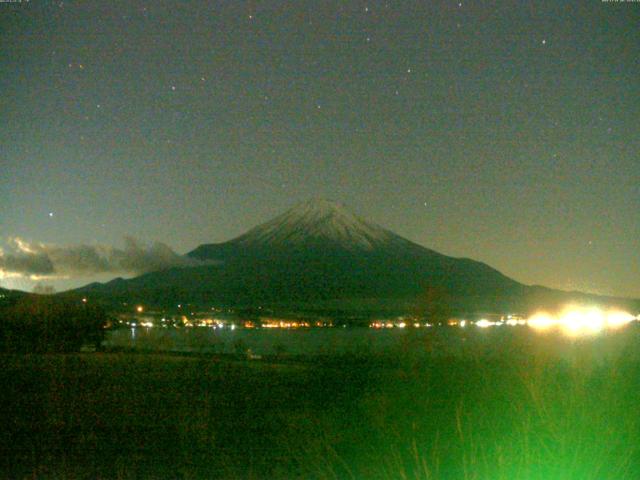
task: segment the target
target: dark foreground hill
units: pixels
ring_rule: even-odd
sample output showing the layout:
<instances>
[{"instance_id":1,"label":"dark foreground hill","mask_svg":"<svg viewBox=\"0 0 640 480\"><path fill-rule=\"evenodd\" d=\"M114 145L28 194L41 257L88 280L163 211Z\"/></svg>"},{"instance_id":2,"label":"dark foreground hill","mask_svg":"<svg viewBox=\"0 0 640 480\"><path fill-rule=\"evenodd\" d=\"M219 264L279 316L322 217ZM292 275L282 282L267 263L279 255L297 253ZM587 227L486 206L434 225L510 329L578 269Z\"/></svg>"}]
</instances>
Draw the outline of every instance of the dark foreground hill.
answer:
<instances>
[{"instance_id":1,"label":"dark foreground hill","mask_svg":"<svg viewBox=\"0 0 640 480\"><path fill-rule=\"evenodd\" d=\"M104 284L91 284L77 291L83 294L90 294L112 302L143 302L160 306L169 306L183 303L253 307L268 305L286 308L320 309L324 308L410 311L418 313L428 310L451 311L527 311L541 307L552 307L572 300L616 304L630 308L634 302L527 286L509 278L484 263L469 259L446 256L412 242L390 231L361 219L340 205L322 200L313 200L302 204L232 240L223 243L202 245L186 255L197 265L185 268L176 268L150 273L131 279L117 279Z\"/></svg>"},{"instance_id":2,"label":"dark foreground hill","mask_svg":"<svg viewBox=\"0 0 640 480\"><path fill-rule=\"evenodd\" d=\"M25 292L16 290L12 290L0 288L0 308L12 305L17 301L30 295Z\"/></svg>"}]
</instances>

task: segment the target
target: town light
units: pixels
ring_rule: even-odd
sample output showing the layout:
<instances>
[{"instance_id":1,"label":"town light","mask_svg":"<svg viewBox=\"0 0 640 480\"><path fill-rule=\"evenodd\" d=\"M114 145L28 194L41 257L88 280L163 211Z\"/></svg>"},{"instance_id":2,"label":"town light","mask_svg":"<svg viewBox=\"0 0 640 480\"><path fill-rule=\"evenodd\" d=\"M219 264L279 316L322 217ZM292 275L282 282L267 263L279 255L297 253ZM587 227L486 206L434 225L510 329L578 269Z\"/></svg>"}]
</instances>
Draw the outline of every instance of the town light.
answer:
<instances>
[{"instance_id":1,"label":"town light","mask_svg":"<svg viewBox=\"0 0 640 480\"><path fill-rule=\"evenodd\" d=\"M599 308L595 307L573 306L568 306L557 315L552 315L542 312L535 314L527 320L528 325L537 330L545 330L557 326L567 335L571 336L596 334L606 329L614 329L622 327L635 320L634 316L627 312L616 310L610 310L606 312Z\"/></svg>"},{"instance_id":2,"label":"town light","mask_svg":"<svg viewBox=\"0 0 640 480\"><path fill-rule=\"evenodd\" d=\"M484 328L495 325L495 322L492 322L486 319L479 319L475 324L477 327Z\"/></svg>"},{"instance_id":3,"label":"town light","mask_svg":"<svg viewBox=\"0 0 640 480\"><path fill-rule=\"evenodd\" d=\"M555 325L558 322L552 316L544 312L539 312L532 316L527 322L529 326L537 330L546 330Z\"/></svg>"}]
</instances>

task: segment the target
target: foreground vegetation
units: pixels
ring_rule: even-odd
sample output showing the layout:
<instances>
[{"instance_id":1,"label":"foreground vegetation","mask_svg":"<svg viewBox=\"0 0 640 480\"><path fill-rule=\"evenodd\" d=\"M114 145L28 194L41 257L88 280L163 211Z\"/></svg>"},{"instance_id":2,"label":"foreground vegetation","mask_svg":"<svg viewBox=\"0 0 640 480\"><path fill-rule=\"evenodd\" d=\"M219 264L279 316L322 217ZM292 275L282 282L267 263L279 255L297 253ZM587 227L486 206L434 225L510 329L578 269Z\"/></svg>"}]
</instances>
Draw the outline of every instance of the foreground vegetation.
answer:
<instances>
[{"instance_id":1,"label":"foreground vegetation","mask_svg":"<svg viewBox=\"0 0 640 480\"><path fill-rule=\"evenodd\" d=\"M43 295L28 295L14 302L0 305L0 352L20 353L79 352L83 346L90 345L99 347L104 337L105 326L109 323L108 316L104 310L96 306L86 304L79 300L60 298Z\"/></svg>"},{"instance_id":2,"label":"foreground vegetation","mask_svg":"<svg viewBox=\"0 0 640 480\"><path fill-rule=\"evenodd\" d=\"M640 477L640 364L623 355L612 361L594 362L587 349L571 360L541 355L522 343L479 358L433 358L428 361L406 358L350 357L281 364L225 358L124 353L0 355L1 400L0 421L0 476L11 478L188 478L433 479L583 479L634 479Z\"/></svg>"}]
</instances>

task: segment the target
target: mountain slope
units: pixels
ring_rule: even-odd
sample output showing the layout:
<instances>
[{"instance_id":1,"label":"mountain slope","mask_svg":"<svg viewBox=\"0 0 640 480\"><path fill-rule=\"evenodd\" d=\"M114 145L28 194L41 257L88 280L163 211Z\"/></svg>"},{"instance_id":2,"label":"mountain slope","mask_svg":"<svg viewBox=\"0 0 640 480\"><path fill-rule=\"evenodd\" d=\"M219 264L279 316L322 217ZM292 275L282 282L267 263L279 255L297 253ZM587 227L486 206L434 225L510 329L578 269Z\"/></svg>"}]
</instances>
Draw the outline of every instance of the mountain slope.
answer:
<instances>
[{"instance_id":1,"label":"mountain slope","mask_svg":"<svg viewBox=\"0 0 640 480\"><path fill-rule=\"evenodd\" d=\"M228 242L221 244L212 244L202 245L186 255L193 258L210 260L215 259L221 254L233 250L237 251L246 249L263 251L300 250L324 250L352 252L369 252L396 244L406 244L410 242L377 225L368 222L358 217L339 204L320 199L306 202L299 205L263 224L255 227L244 234Z\"/></svg>"},{"instance_id":2,"label":"mountain slope","mask_svg":"<svg viewBox=\"0 0 640 480\"><path fill-rule=\"evenodd\" d=\"M439 302L445 302L454 310L497 310L529 308L526 296L535 293L537 303L545 296L558 302L566 298L564 292L545 293L518 283L485 264L473 260L446 256L412 242L353 214L341 205L323 200L313 200L302 204L232 240L223 243L201 245L186 255L192 259L202 261L200 266L172 269L150 273L128 280L117 279L108 283L85 287L83 291L124 301L139 301L167 305L181 303L243 305L318 305L328 302L350 305L355 301L366 301L381 306L409 305L418 309Z\"/></svg>"}]
</instances>

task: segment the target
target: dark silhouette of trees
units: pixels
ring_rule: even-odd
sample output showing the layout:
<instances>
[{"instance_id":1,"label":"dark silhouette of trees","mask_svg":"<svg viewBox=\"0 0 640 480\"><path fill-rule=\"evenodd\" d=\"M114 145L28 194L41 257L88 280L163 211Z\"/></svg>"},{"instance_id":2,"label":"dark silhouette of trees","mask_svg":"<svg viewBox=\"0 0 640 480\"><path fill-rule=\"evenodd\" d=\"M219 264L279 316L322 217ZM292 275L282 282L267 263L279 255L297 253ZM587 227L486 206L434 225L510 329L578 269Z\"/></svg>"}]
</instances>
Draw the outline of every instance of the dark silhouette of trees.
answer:
<instances>
[{"instance_id":1,"label":"dark silhouette of trees","mask_svg":"<svg viewBox=\"0 0 640 480\"><path fill-rule=\"evenodd\" d=\"M49 296L29 296L21 299L14 304L0 310L0 351L19 353L70 352L79 351L83 345L90 344L99 349L108 320L106 312L97 306L70 299L60 299Z\"/></svg>"},{"instance_id":2,"label":"dark silhouette of trees","mask_svg":"<svg viewBox=\"0 0 640 480\"><path fill-rule=\"evenodd\" d=\"M420 318L424 317L429 321L433 323L444 323L453 315L454 309L453 307L454 301L449 292L445 288L432 286L427 286L417 300L414 309L414 315Z\"/></svg>"}]
</instances>

